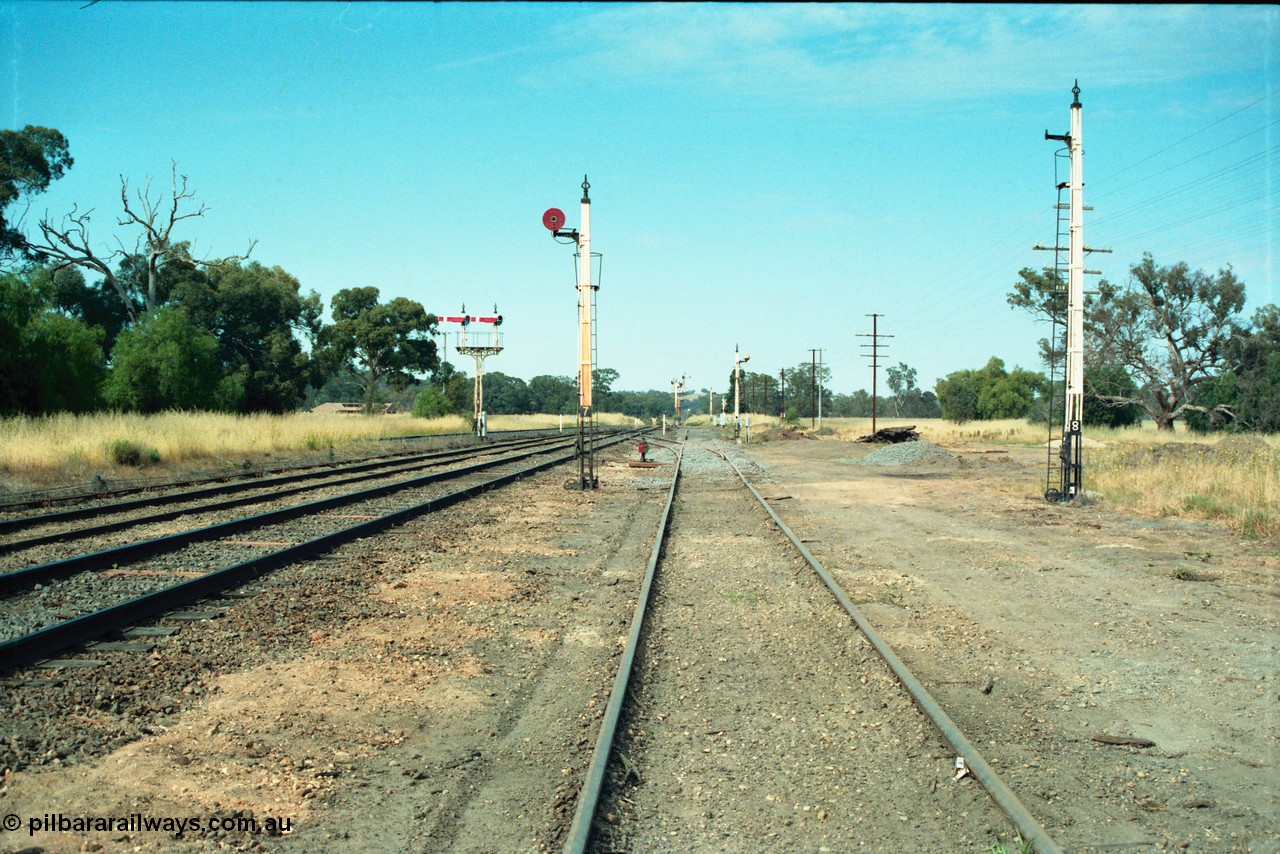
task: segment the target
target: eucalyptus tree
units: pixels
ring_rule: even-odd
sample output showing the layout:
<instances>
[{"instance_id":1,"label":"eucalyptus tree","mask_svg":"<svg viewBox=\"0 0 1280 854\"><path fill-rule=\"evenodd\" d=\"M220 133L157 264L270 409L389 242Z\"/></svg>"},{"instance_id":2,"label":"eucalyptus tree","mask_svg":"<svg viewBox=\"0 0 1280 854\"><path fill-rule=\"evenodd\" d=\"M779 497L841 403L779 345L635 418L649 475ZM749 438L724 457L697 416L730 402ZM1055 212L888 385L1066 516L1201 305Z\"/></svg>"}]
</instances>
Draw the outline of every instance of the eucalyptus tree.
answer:
<instances>
[{"instance_id":1,"label":"eucalyptus tree","mask_svg":"<svg viewBox=\"0 0 1280 854\"><path fill-rule=\"evenodd\" d=\"M323 328L318 337L322 358L332 368L349 368L362 378L366 411L372 412L377 403L378 383L385 383L393 389L402 390L414 381L416 376L432 371L438 364L437 348L433 339L438 321L435 315L427 313L420 303L400 296L380 304L378 288L369 286L344 289L335 294L330 302L334 324Z\"/></svg>"}]
</instances>

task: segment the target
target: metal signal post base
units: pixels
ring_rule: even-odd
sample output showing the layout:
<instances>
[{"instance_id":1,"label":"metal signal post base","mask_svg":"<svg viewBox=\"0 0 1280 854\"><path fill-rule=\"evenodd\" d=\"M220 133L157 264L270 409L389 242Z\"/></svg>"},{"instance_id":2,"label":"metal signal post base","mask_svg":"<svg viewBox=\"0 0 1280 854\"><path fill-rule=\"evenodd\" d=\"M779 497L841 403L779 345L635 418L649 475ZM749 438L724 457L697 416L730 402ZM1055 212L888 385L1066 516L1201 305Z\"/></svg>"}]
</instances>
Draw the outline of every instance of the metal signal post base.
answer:
<instances>
[{"instance_id":1,"label":"metal signal post base","mask_svg":"<svg viewBox=\"0 0 1280 854\"><path fill-rule=\"evenodd\" d=\"M1046 492L1045 498L1050 502L1071 503L1082 495L1082 451L1083 439L1080 421L1073 420L1064 431L1059 451L1061 478L1060 489L1049 488Z\"/></svg>"},{"instance_id":2,"label":"metal signal post base","mask_svg":"<svg viewBox=\"0 0 1280 854\"><path fill-rule=\"evenodd\" d=\"M582 407L579 413L575 452L578 462L578 478L576 482L571 481L566 484L567 489L592 490L598 488L598 478L595 471L595 448L596 442L593 412L590 407Z\"/></svg>"}]
</instances>

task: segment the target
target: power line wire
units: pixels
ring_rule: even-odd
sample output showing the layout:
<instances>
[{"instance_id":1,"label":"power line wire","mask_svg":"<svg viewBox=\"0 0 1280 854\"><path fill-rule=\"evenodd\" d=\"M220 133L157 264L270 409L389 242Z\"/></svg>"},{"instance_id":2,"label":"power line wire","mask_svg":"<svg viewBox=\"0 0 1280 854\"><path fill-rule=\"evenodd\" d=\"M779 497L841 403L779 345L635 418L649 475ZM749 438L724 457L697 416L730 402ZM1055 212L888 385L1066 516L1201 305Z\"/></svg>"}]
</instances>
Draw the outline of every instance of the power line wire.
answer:
<instances>
[{"instance_id":1,"label":"power line wire","mask_svg":"<svg viewBox=\"0 0 1280 854\"><path fill-rule=\"evenodd\" d=\"M1183 166L1198 159L1263 131L1270 127L1280 123L1280 118L1240 136L1236 138L1171 166L1126 185L1093 197L1095 199L1107 197Z\"/></svg>"},{"instance_id":2,"label":"power line wire","mask_svg":"<svg viewBox=\"0 0 1280 854\"><path fill-rule=\"evenodd\" d=\"M1102 183L1144 163L1175 147L1224 122L1230 118L1280 93L1280 87L1272 91L1200 129L1178 140L1146 157L1094 182L1095 184Z\"/></svg>"}]
</instances>

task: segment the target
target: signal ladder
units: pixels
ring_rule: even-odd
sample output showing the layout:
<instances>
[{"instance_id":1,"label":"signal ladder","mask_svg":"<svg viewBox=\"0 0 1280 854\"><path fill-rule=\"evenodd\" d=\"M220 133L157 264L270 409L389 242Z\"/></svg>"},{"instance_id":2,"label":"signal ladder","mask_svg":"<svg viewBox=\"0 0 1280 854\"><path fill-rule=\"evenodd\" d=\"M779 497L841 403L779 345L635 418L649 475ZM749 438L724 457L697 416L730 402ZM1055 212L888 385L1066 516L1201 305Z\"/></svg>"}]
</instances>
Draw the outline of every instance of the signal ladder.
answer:
<instances>
[{"instance_id":1,"label":"signal ladder","mask_svg":"<svg viewBox=\"0 0 1280 854\"><path fill-rule=\"evenodd\" d=\"M1049 355L1048 438L1045 494L1047 499L1059 492L1066 481L1063 476L1063 459L1059 449L1054 449L1054 439L1062 440L1061 422L1064 410L1059 406L1065 399L1067 348L1067 326L1066 321L1068 302L1067 278L1066 273L1069 263L1070 207L1068 182L1057 180L1062 161L1066 161L1066 167L1069 175L1070 157L1067 148L1055 152L1055 182L1058 194L1053 266L1044 268L1044 272L1051 275L1054 289L1051 295L1050 313L1052 320Z\"/></svg>"}]
</instances>

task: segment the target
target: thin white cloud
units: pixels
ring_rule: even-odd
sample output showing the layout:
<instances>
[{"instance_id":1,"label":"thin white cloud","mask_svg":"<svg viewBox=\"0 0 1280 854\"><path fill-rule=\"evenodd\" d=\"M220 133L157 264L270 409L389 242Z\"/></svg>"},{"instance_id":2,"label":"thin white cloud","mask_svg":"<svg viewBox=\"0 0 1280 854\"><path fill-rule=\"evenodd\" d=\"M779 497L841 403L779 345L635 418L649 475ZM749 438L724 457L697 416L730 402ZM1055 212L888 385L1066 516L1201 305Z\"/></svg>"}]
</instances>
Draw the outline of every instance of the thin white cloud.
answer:
<instances>
[{"instance_id":1,"label":"thin white cloud","mask_svg":"<svg viewBox=\"0 0 1280 854\"><path fill-rule=\"evenodd\" d=\"M672 85L746 97L769 97L819 105L896 105L975 99L1061 87L1065 75L1109 86L1146 84L1264 67L1280 53L1271 35L1280 21L1280 11L1273 7L1125 6L1079 6L1063 9L1034 6L807 4L644 4L597 11L557 28L552 34L567 57L548 78L641 86Z\"/></svg>"}]
</instances>

